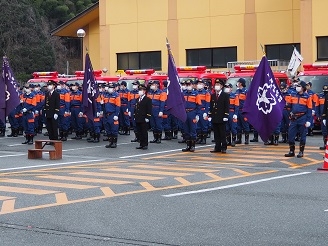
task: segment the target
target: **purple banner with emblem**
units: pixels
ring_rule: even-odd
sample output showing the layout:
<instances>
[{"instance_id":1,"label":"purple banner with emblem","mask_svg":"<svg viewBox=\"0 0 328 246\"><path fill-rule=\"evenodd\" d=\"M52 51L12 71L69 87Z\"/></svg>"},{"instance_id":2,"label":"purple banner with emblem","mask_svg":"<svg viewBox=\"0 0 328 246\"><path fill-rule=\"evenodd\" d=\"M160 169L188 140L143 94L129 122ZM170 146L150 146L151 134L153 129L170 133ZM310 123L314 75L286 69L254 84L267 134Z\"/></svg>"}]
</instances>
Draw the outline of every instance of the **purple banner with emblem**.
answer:
<instances>
[{"instance_id":1,"label":"purple banner with emblem","mask_svg":"<svg viewBox=\"0 0 328 246\"><path fill-rule=\"evenodd\" d=\"M283 113L283 109L286 103L277 84L270 66L266 57L264 55L256 71L252 81L249 88L243 109L243 114L248 120L248 121L258 132L263 141L267 141L282 119Z\"/></svg>"},{"instance_id":2,"label":"purple banner with emblem","mask_svg":"<svg viewBox=\"0 0 328 246\"><path fill-rule=\"evenodd\" d=\"M12 71L10 67L9 62L7 57L3 57L2 74L0 81L0 91L1 89L0 96L0 119L4 122L6 116L8 116L20 103L20 97L16 80Z\"/></svg>"},{"instance_id":3,"label":"purple banner with emblem","mask_svg":"<svg viewBox=\"0 0 328 246\"><path fill-rule=\"evenodd\" d=\"M86 54L85 65L84 76L82 88L83 88L82 96L83 112L88 118L88 119L93 120L95 115L97 111L96 99L97 99L99 93L97 83L94 76L92 65L90 58L88 53Z\"/></svg>"},{"instance_id":4,"label":"purple banner with emblem","mask_svg":"<svg viewBox=\"0 0 328 246\"><path fill-rule=\"evenodd\" d=\"M185 109L185 101L184 96L182 92L177 71L171 50L170 45L167 40L166 46L167 44L168 56L168 80L167 95L167 99L166 103L168 112L183 122L185 122L187 118L187 117Z\"/></svg>"}]
</instances>

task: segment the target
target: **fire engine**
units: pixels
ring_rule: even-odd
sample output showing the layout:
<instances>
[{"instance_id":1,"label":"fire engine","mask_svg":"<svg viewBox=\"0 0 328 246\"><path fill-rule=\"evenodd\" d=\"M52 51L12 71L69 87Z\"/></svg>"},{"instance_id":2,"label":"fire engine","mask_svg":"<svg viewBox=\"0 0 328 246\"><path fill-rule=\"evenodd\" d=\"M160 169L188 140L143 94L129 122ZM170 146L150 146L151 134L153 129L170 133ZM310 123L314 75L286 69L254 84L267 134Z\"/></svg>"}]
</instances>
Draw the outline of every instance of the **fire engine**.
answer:
<instances>
[{"instance_id":1,"label":"fire engine","mask_svg":"<svg viewBox=\"0 0 328 246\"><path fill-rule=\"evenodd\" d=\"M210 89L213 87L216 79L221 79L225 82L227 79L226 75L222 72L214 72L210 70L207 70L206 66L189 66L185 67L177 67L178 74L180 81L180 82L188 80L192 80L192 81L200 79L209 84Z\"/></svg>"},{"instance_id":2,"label":"fire engine","mask_svg":"<svg viewBox=\"0 0 328 246\"><path fill-rule=\"evenodd\" d=\"M258 66L259 65L236 65L238 66L234 66L234 68L235 72L230 74L228 78L227 83L231 83L233 87L233 91L236 91L236 85L239 78L244 78L246 81L246 88L248 88L253 78L255 73ZM274 72L273 70L273 74L275 78L278 85L278 87L282 81L288 85L290 85L291 81L287 74L284 72Z\"/></svg>"},{"instance_id":3,"label":"fire engine","mask_svg":"<svg viewBox=\"0 0 328 246\"><path fill-rule=\"evenodd\" d=\"M303 81L312 83L312 89L315 93L319 93L321 92L324 85L328 85L328 64L304 64L303 66L304 70L298 74L298 78Z\"/></svg>"},{"instance_id":4,"label":"fire engine","mask_svg":"<svg viewBox=\"0 0 328 246\"><path fill-rule=\"evenodd\" d=\"M120 83L124 80L127 84L127 88L132 91L132 82L136 80L138 80L140 84L145 84L143 85L147 86L149 81L152 80L156 80L159 82L161 90L163 87L163 82L167 80L167 75L162 73L155 73L155 69L143 69L139 70L126 70L125 73L126 75L121 76L118 81Z\"/></svg>"}]
</instances>

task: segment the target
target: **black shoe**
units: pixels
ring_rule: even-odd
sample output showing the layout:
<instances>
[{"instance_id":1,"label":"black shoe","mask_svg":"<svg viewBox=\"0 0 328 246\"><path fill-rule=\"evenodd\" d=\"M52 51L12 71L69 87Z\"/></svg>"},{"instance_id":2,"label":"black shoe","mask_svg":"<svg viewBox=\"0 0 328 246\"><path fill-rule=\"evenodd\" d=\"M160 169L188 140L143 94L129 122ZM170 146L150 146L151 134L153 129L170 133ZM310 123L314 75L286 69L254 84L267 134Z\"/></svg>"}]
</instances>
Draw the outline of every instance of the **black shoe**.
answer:
<instances>
[{"instance_id":1,"label":"black shoe","mask_svg":"<svg viewBox=\"0 0 328 246\"><path fill-rule=\"evenodd\" d=\"M130 141L132 142L138 142L138 139L136 138L132 140Z\"/></svg>"},{"instance_id":2,"label":"black shoe","mask_svg":"<svg viewBox=\"0 0 328 246\"><path fill-rule=\"evenodd\" d=\"M318 149L322 150L325 150L326 148L326 146L323 146Z\"/></svg>"},{"instance_id":3,"label":"black shoe","mask_svg":"<svg viewBox=\"0 0 328 246\"><path fill-rule=\"evenodd\" d=\"M219 153L220 151L220 154L222 150L217 150L215 149L209 152L214 153Z\"/></svg>"},{"instance_id":4,"label":"black shoe","mask_svg":"<svg viewBox=\"0 0 328 246\"><path fill-rule=\"evenodd\" d=\"M144 150L148 149L148 146L139 146L135 148L138 149L143 149Z\"/></svg>"},{"instance_id":5,"label":"black shoe","mask_svg":"<svg viewBox=\"0 0 328 246\"><path fill-rule=\"evenodd\" d=\"M296 154L292 151L291 151L287 154L285 154L285 157L294 157L295 155Z\"/></svg>"},{"instance_id":6,"label":"black shoe","mask_svg":"<svg viewBox=\"0 0 328 246\"><path fill-rule=\"evenodd\" d=\"M302 158L303 156L303 152L300 151L298 155L297 154L297 158Z\"/></svg>"},{"instance_id":7,"label":"black shoe","mask_svg":"<svg viewBox=\"0 0 328 246\"><path fill-rule=\"evenodd\" d=\"M227 153L225 149L224 149L220 152L223 153L225 153L223 154Z\"/></svg>"},{"instance_id":8,"label":"black shoe","mask_svg":"<svg viewBox=\"0 0 328 246\"><path fill-rule=\"evenodd\" d=\"M254 138L249 141L251 142L258 142L258 139Z\"/></svg>"}]
</instances>

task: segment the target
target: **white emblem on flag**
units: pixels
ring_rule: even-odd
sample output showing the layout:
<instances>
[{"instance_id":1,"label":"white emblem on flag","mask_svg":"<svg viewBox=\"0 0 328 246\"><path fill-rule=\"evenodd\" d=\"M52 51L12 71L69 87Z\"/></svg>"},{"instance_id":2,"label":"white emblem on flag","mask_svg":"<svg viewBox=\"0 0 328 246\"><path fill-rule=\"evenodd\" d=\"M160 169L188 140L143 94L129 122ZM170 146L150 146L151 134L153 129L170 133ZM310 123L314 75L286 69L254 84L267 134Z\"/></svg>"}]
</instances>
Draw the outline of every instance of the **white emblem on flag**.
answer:
<instances>
[{"instance_id":1,"label":"white emblem on flag","mask_svg":"<svg viewBox=\"0 0 328 246\"><path fill-rule=\"evenodd\" d=\"M260 110L265 114L270 114L273 108L273 106L277 104L275 96L271 93L272 89L272 85L268 85L266 82L263 87L259 87L258 90L257 96L258 96L256 103L258 110Z\"/></svg>"}]
</instances>

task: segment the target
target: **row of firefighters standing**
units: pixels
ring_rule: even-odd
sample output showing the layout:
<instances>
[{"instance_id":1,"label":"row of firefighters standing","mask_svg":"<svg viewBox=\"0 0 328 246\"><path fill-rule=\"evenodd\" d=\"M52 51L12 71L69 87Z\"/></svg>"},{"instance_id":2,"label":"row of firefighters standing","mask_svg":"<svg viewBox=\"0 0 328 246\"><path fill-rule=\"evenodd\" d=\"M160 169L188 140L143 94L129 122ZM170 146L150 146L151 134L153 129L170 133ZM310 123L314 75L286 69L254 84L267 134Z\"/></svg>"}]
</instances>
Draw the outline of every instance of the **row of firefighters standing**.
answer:
<instances>
[{"instance_id":1,"label":"row of firefighters standing","mask_svg":"<svg viewBox=\"0 0 328 246\"><path fill-rule=\"evenodd\" d=\"M58 121L60 140L66 141L69 132L73 129L77 135L72 139L81 139L85 131L89 131L92 138L88 138L88 142L99 142L101 129L105 130L109 143L106 148L116 148L118 133L128 135L132 126L137 137L132 142L138 142L138 132L136 132L136 125L133 117L136 103L139 97L139 81L135 80L133 84L133 89L129 92L126 82L105 84L99 84L99 96L97 100L97 111L92 122L83 114L82 103L82 92L79 83L68 85L60 81L56 89L60 96L60 109ZM207 84L203 80L194 81L188 80L180 83L185 98L186 104L187 121L183 123L168 113L166 106L167 94L167 82L164 82L164 89L160 91L158 81L150 81L147 95L152 101L152 115L150 119L150 124L154 137L151 143L161 143L161 140L169 140L177 138L179 128L184 138L178 142L187 143L187 147L183 151L195 151L195 143L204 144L212 129L211 117L215 108L211 100L211 92ZM302 158L306 141L306 135L312 135L314 114L321 120L324 114L325 95L328 90L328 86L324 86L323 92L317 95L311 91L311 82L296 81L288 88L286 84L281 83L280 88L286 101L286 105L281 122L272 134L271 139L265 143L277 145L280 133L282 134L282 142L290 144L290 152L285 156L294 156L295 146L295 136L300 142L300 152L298 156ZM8 137L17 137L23 128L26 138L24 143L33 144L33 136L42 131L42 127L45 122L43 112L45 95L39 85L28 84L21 93L21 104L8 116L12 132ZM224 117L226 132L226 140L221 149L224 154L227 145L234 146L241 143L241 135L245 133L245 144L252 142L258 142L258 134L254 130L254 139L249 140L250 126L247 120L242 114L243 107L247 94L246 83L245 79L239 78L236 93L232 92L232 84L226 84L219 79L215 81L214 93L223 92L229 94L230 100L228 111ZM327 130L322 119L322 129L324 144L327 136ZM5 124L0 121L0 135L4 137L5 129ZM164 130L165 137L161 138Z\"/></svg>"}]
</instances>

